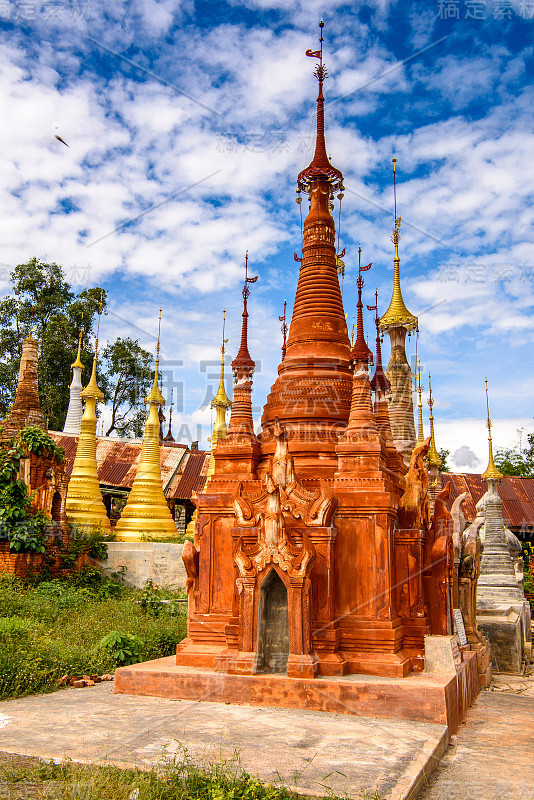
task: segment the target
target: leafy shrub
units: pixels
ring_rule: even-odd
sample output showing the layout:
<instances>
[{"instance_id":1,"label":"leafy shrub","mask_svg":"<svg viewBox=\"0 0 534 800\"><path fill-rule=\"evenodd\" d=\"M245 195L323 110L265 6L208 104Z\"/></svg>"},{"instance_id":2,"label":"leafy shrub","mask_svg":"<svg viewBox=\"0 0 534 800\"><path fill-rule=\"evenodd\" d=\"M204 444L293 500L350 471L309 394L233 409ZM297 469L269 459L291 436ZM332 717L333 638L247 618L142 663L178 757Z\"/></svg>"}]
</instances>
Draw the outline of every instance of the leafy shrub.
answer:
<instances>
[{"instance_id":1,"label":"leafy shrub","mask_svg":"<svg viewBox=\"0 0 534 800\"><path fill-rule=\"evenodd\" d=\"M117 666L129 665L137 663L141 660L141 653L143 645L143 641L138 637L134 635L117 631L111 631L98 643L98 649L105 651L112 657Z\"/></svg>"},{"instance_id":2,"label":"leafy shrub","mask_svg":"<svg viewBox=\"0 0 534 800\"><path fill-rule=\"evenodd\" d=\"M136 660L147 660L170 655L187 632L185 610L177 603L167 603L158 619L140 612L141 591L113 584L107 577L99 575L101 582L90 585L95 578L80 576L80 584L86 581L89 585L79 585L77 573L72 579L55 579L32 586L12 576L0 576L0 699L56 689L60 678L66 674L99 674L112 671L117 663L109 649L98 648L99 641L112 630L126 631L145 644L140 649ZM154 590L171 600L177 596L168 589ZM171 605L178 609L172 616L167 610ZM106 597L107 591L119 592L118 596Z\"/></svg>"},{"instance_id":3,"label":"leafy shrub","mask_svg":"<svg viewBox=\"0 0 534 800\"><path fill-rule=\"evenodd\" d=\"M140 606L143 611L151 616L156 617L160 615L162 609L162 605L156 590L151 579L148 579L145 583L141 596L140 602Z\"/></svg>"},{"instance_id":4,"label":"leafy shrub","mask_svg":"<svg viewBox=\"0 0 534 800\"><path fill-rule=\"evenodd\" d=\"M45 451L55 458L58 463L63 463L65 460L64 450L56 445L53 439L43 430L36 426L28 426L21 430L17 438L24 447L26 451L35 453L36 455L40 455Z\"/></svg>"},{"instance_id":5,"label":"leafy shrub","mask_svg":"<svg viewBox=\"0 0 534 800\"><path fill-rule=\"evenodd\" d=\"M23 521L14 528L9 535L10 550L21 553L33 553L44 554L46 550L46 539L44 535L43 529L47 519L45 515L38 514L32 519Z\"/></svg>"}]
</instances>

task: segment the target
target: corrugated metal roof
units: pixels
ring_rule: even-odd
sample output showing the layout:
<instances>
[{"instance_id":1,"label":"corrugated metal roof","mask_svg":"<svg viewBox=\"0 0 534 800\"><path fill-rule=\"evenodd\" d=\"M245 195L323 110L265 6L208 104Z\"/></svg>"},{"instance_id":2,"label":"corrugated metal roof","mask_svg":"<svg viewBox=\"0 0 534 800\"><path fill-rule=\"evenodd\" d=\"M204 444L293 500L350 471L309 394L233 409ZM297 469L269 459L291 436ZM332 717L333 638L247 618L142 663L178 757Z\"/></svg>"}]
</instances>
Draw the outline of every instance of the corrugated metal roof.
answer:
<instances>
[{"instance_id":1,"label":"corrugated metal roof","mask_svg":"<svg viewBox=\"0 0 534 800\"><path fill-rule=\"evenodd\" d=\"M193 451L188 454L187 463L180 469L169 487L169 493L167 497L177 499L190 499L193 492L199 492L203 487L205 483L209 464L210 452L202 451Z\"/></svg>"},{"instance_id":2,"label":"corrugated metal roof","mask_svg":"<svg viewBox=\"0 0 534 800\"><path fill-rule=\"evenodd\" d=\"M170 499L190 499L193 492L199 492L205 484L209 462L210 453L205 451L188 451L185 445L174 443L163 445L160 449L160 460L165 496ZM97 441L97 465L100 484L122 488L132 488L142 447L142 440L123 440L101 437ZM503 517L506 525L513 528L534 527L534 478L505 477L499 484L499 491L503 505ZM442 486L451 481L450 509L455 498L464 492L468 492L463 508L466 520L471 523L476 517L476 504L486 491L486 483L479 474L442 473ZM51 431L50 435L65 451L67 466L67 474L70 478L77 447L76 437Z\"/></svg>"},{"instance_id":3,"label":"corrugated metal roof","mask_svg":"<svg viewBox=\"0 0 534 800\"><path fill-rule=\"evenodd\" d=\"M503 506L503 518L505 525L517 529L534 527L534 478L506 477L499 483L498 488ZM451 507L454 499L464 492L468 493L463 506L463 511L467 521L472 522L476 515L476 504L486 491L487 487L480 474L464 474L442 473L442 487L450 480L451 486L451 493L449 501L449 508Z\"/></svg>"},{"instance_id":4,"label":"corrugated metal roof","mask_svg":"<svg viewBox=\"0 0 534 800\"><path fill-rule=\"evenodd\" d=\"M132 488L141 452L142 440L122 440L105 437L98 437L97 442L96 452L99 481L102 485L124 488ZM163 488L168 497L168 487L187 450L187 446L174 443L169 445L165 444L160 449L160 460ZM51 431L50 434L56 443L65 450L67 465L67 474L70 478L77 447L77 437Z\"/></svg>"}]
</instances>

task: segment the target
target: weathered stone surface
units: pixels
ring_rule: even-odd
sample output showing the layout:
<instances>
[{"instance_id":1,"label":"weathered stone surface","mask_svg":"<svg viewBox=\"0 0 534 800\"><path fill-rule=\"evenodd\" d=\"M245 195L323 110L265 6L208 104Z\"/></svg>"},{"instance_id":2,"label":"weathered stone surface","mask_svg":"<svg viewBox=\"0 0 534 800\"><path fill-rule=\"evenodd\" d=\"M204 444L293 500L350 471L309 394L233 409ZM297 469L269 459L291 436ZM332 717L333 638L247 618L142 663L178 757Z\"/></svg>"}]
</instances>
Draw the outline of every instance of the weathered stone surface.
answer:
<instances>
[{"instance_id":1,"label":"weathered stone surface","mask_svg":"<svg viewBox=\"0 0 534 800\"><path fill-rule=\"evenodd\" d=\"M532 743L534 739L534 695L531 688L528 696L520 696L515 693L526 689L526 684L519 679L508 676L505 680L509 687L507 693L492 691L481 692L476 702L468 712L465 724L459 729L441 763L429 781L429 785L418 795L418 800L534 800L534 762L532 758ZM531 678L528 683L532 688L533 682Z\"/></svg>"},{"instance_id":2,"label":"weathered stone surface","mask_svg":"<svg viewBox=\"0 0 534 800\"><path fill-rule=\"evenodd\" d=\"M493 669L498 672L522 673L525 668L524 657L522 628L523 630L522 620L518 613L511 607L494 605L490 611L478 610L478 626L491 643L491 656Z\"/></svg>"},{"instance_id":3,"label":"weathered stone surface","mask_svg":"<svg viewBox=\"0 0 534 800\"><path fill-rule=\"evenodd\" d=\"M531 619L530 606L518 584L511 554L508 546L502 512L502 503L498 493L496 481L491 478L488 482L488 491L483 499L484 529L484 548L482 556L477 591L477 612L479 629L489 638L492 654L492 662L494 669L507 672L521 672L524 668L524 662L531 659Z\"/></svg>"},{"instance_id":4,"label":"weathered stone surface","mask_svg":"<svg viewBox=\"0 0 534 800\"><path fill-rule=\"evenodd\" d=\"M453 636L434 636L425 636L425 673L448 675L455 675L461 662L461 657L458 646L457 639Z\"/></svg>"},{"instance_id":5,"label":"weathered stone surface","mask_svg":"<svg viewBox=\"0 0 534 800\"><path fill-rule=\"evenodd\" d=\"M118 570L120 566L126 566L124 580L126 585L142 589L149 578L157 586L172 586L178 589L185 589L187 576L182 558L183 545L171 543L145 542L108 542L108 558L98 563L110 573Z\"/></svg>"}]
</instances>

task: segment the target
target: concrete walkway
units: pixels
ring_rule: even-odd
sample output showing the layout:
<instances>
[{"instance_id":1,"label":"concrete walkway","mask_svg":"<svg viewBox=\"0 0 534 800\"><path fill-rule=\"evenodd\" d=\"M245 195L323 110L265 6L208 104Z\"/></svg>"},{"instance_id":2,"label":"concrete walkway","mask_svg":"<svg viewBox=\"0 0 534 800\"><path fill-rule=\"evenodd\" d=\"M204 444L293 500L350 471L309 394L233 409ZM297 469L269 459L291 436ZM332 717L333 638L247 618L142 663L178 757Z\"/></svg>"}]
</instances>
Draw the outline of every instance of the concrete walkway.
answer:
<instances>
[{"instance_id":1,"label":"concrete walkway","mask_svg":"<svg viewBox=\"0 0 534 800\"><path fill-rule=\"evenodd\" d=\"M473 706L468 712L465 723L460 726L457 736L451 737L451 743L440 765L430 779L429 784L419 795L419 800L534 800L534 680L501 676L495 680L496 691L483 691Z\"/></svg>"},{"instance_id":2,"label":"concrete walkway","mask_svg":"<svg viewBox=\"0 0 534 800\"><path fill-rule=\"evenodd\" d=\"M279 782L307 793L323 796L331 792L356 798L366 791L399 800L409 796L418 782L435 767L447 747L447 731L444 725L349 716L302 710L250 707L214 703L114 695L112 682L82 689L72 689L0 703L0 751L44 758L70 758L77 761L151 766L164 756L182 757L184 750L197 761L229 760L237 755L242 768L268 782Z\"/></svg>"},{"instance_id":3,"label":"concrete walkway","mask_svg":"<svg viewBox=\"0 0 534 800\"><path fill-rule=\"evenodd\" d=\"M309 795L326 795L329 791L359 799L364 791L397 800L414 797L421 782L420 800L534 800L534 679L498 677L493 690L482 692L447 750L446 726L349 716L327 713L114 695L112 682L83 689L72 689L0 703L0 752L96 763L108 762L145 767L155 764L163 756L182 758L185 752L196 761L232 760L237 755L240 767L268 782L280 782ZM441 765L431 774L443 753Z\"/></svg>"}]
</instances>

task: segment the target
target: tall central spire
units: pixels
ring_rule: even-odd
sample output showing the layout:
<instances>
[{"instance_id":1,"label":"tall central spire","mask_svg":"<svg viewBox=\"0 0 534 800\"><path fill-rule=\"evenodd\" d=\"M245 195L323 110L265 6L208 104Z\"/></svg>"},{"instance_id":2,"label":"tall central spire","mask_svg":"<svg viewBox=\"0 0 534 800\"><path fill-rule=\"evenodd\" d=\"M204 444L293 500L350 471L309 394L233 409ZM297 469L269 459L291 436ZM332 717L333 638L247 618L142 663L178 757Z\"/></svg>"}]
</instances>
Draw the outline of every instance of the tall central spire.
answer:
<instances>
[{"instance_id":1,"label":"tall central spire","mask_svg":"<svg viewBox=\"0 0 534 800\"><path fill-rule=\"evenodd\" d=\"M309 49L305 52L307 56L319 59L319 63L316 67L314 72L319 84L319 90L317 98L317 121L316 144L314 156L308 167L299 173L298 180L298 189L310 193L311 183L318 179L325 179L330 182L332 191L342 190L343 176L339 170L332 166L327 155L326 148L324 125L324 107L323 84L328 75L327 69L323 62L323 33L324 23L321 19L320 26L320 49L316 51Z\"/></svg>"},{"instance_id":2,"label":"tall central spire","mask_svg":"<svg viewBox=\"0 0 534 800\"><path fill-rule=\"evenodd\" d=\"M301 265L292 317L284 357L278 369L279 375L267 400L262 419L262 468L275 449L271 433L276 417L286 429L290 451L303 477L317 475L317 461L334 472L337 466L335 447L339 433L347 423L350 409L352 382L350 367L350 346L338 277L336 257L335 226L331 212L334 195L343 190L343 174L330 163L325 145L323 84L328 72L323 62L323 22L320 26L320 50L307 50L307 55L318 60L315 75L319 83L317 102L317 128L315 153L311 163L298 175L297 194L306 193L309 197L309 212L304 223L302 257L295 256Z\"/></svg>"},{"instance_id":3,"label":"tall central spire","mask_svg":"<svg viewBox=\"0 0 534 800\"><path fill-rule=\"evenodd\" d=\"M482 480L493 481L499 480L503 478L503 476L497 468L494 462L491 431L492 424L489 411L488 381L486 377L485 381L485 385L487 408L487 417L488 439L489 460L487 469L485 471L481 476Z\"/></svg>"}]
</instances>

